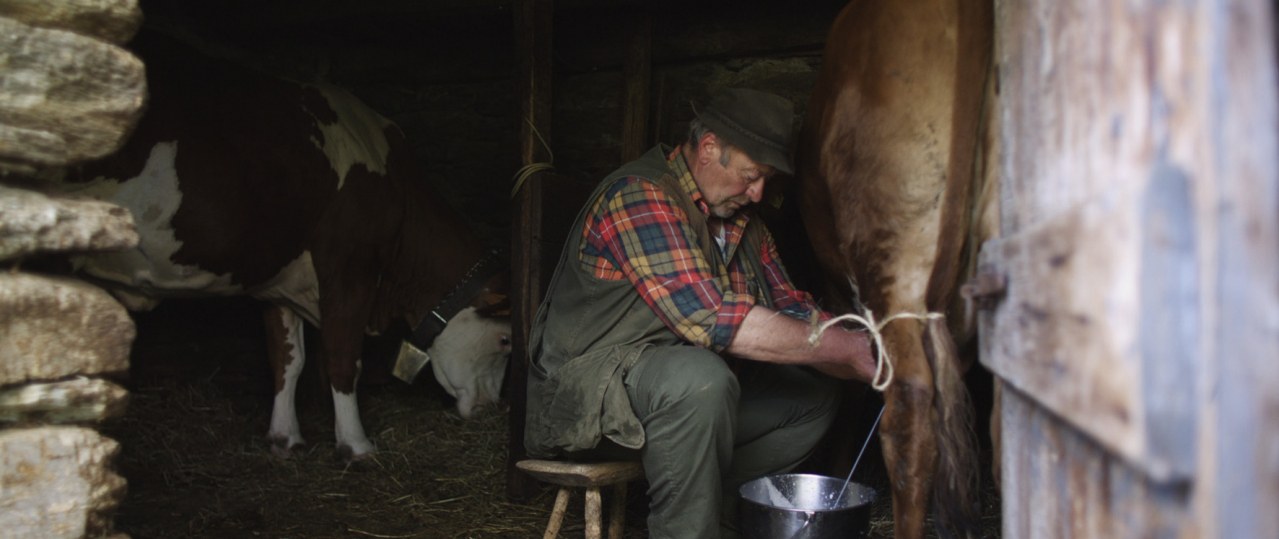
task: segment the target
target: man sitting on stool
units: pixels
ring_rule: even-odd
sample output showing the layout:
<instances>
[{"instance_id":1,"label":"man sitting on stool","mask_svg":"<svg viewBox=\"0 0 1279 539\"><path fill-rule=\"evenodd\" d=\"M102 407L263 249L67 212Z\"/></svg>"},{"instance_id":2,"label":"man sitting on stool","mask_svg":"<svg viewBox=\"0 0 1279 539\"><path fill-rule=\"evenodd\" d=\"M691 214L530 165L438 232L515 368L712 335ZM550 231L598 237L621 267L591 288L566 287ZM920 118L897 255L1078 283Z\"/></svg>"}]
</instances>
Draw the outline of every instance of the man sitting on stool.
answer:
<instances>
[{"instance_id":1,"label":"man sitting on stool","mask_svg":"<svg viewBox=\"0 0 1279 539\"><path fill-rule=\"evenodd\" d=\"M805 292L796 289L785 272L767 228L747 207L762 198L765 182L777 172L793 173L789 157L794 115L789 100L762 92L739 89L718 94L691 123L687 142L674 149L661 145L609 175L593 192L572 230L531 332L526 447L532 457L580 459L640 459L645 470L651 502L648 528L651 537L711 538L734 534L737 487L750 479L789 470L805 460L831 424L839 401L838 384L830 376L868 381L876 370L865 333L828 330L815 347L808 342L812 316L829 319Z\"/></svg>"}]
</instances>

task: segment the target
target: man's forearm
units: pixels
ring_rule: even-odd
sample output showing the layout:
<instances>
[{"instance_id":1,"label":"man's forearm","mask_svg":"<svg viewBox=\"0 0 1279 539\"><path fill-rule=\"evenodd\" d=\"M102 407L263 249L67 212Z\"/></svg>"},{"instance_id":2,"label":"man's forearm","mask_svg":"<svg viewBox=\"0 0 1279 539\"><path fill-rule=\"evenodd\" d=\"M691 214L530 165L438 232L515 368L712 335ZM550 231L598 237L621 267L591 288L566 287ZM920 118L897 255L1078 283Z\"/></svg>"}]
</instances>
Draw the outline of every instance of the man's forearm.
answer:
<instances>
[{"instance_id":1,"label":"man's forearm","mask_svg":"<svg viewBox=\"0 0 1279 539\"><path fill-rule=\"evenodd\" d=\"M728 353L739 357L766 362L810 365L828 374L841 378L854 378L868 382L873 375L875 367L866 334L832 327L822 335L817 346L812 346L808 339L812 328L809 323L794 319L779 312L757 305L749 311L737 333L727 349Z\"/></svg>"}]
</instances>

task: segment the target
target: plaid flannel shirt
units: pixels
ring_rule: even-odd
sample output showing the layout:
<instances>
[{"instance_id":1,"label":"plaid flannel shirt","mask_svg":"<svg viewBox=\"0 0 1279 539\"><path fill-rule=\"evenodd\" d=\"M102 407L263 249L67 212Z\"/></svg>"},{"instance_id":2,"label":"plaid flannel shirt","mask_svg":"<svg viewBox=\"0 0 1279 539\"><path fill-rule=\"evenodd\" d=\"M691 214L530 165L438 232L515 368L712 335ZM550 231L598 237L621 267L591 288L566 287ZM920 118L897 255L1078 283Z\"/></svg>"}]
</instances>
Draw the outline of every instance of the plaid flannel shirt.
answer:
<instances>
[{"instance_id":1,"label":"plaid flannel shirt","mask_svg":"<svg viewBox=\"0 0 1279 539\"><path fill-rule=\"evenodd\" d=\"M685 214L655 183L636 177L619 178L591 208L583 233L578 259L597 278L610 280L627 279L668 328L690 343L720 352L729 345L749 310L768 293L777 310L796 318L807 319L816 311L823 320L831 316L820 311L809 294L796 289L785 272L770 233L764 232L760 264L769 290L758 291L759 297L750 293L748 267L741 263L738 248L750 217L741 211L731 219L712 217L678 147L667 158L668 167L700 210L722 226L724 240L722 251L729 262L726 275L716 274L696 244Z\"/></svg>"}]
</instances>

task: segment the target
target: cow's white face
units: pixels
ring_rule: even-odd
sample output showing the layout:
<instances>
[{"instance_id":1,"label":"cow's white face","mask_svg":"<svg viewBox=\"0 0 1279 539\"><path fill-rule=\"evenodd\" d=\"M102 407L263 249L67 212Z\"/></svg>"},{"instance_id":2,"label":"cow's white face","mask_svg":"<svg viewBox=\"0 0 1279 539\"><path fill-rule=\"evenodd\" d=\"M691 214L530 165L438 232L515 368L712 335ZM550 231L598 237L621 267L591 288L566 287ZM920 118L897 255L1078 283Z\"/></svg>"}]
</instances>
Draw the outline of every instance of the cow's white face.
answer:
<instances>
[{"instance_id":1,"label":"cow's white face","mask_svg":"<svg viewBox=\"0 0 1279 539\"><path fill-rule=\"evenodd\" d=\"M443 331L435 340L428 352L435 377L448 393L457 399L457 409L462 418L471 418L478 408L498 401L502 382L511 348L511 331L509 319L486 318L477 314L475 308L469 307L451 319Z\"/></svg>"}]
</instances>

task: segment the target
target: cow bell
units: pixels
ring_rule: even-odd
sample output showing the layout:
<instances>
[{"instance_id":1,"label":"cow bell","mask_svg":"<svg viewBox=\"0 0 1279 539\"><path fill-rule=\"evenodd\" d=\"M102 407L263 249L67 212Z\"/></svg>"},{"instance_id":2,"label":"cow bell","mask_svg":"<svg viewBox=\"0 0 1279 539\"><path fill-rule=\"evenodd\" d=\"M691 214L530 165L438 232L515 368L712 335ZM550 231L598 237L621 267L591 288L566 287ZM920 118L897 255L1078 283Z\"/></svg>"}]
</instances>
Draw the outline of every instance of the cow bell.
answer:
<instances>
[{"instance_id":1,"label":"cow bell","mask_svg":"<svg viewBox=\"0 0 1279 539\"><path fill-rule=\"evenodd\" d=\"M407 341L403 341L393 367L392 372L393 376L407 383L412 384L419 372L430 362L430 357L428 353L423 351Z\"/></svg>"}]
</instances>

